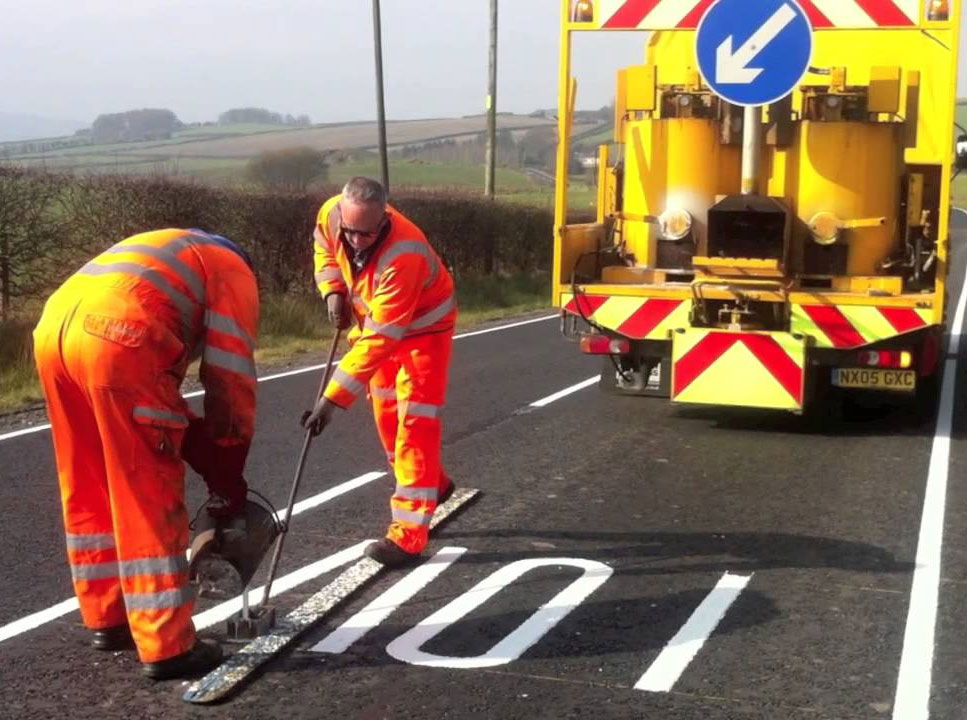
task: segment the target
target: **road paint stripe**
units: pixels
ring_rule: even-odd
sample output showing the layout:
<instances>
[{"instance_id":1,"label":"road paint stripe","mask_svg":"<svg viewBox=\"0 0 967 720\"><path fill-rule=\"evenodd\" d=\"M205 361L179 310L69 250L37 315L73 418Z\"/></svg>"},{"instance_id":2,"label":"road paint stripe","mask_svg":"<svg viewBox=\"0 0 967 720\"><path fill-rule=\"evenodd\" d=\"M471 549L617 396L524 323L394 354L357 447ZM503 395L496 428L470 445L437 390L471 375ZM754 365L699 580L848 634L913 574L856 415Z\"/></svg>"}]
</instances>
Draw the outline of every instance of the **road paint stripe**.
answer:
<instances>
[{"instance_id":1,"label":"road paint stripe","mask_svg":"<svg viewBox=\"0 0 967 720\"><path fill-rule=\"evenodd\" d=\"M601 376L597 375L555 393L551 395L531 403L529 407L542 408L562 398L586 388L600 381Z\"/></svg>"},{"instance_id":2,"label":"road paint stripe","mask_svg":"<svg viewBox=\"0 0 967 720\"><path fill-rule=\"evenodd\" d=\"M79 608L79 604L76 598L71 598L46 609L12 622L0 627L0 642L16 636L50 622Z\"/></svg>"},{"instance_id":3,"label":"road paint stripe","mask_svg":"<svg viewBox=\"0 0 967 720\"><path fill-rule=\"evenodd\" d=\"M507 330L535 323L558 318L558 315L550 315L516 322L476 331L472 331L455 335L454 339L460 339ZM295 376L324 369L326 365L320 364L269 375L257 378L259 383ZM51 425L48 423L0 434L0 441L12 439L50 429ZM186 399L203 396L205 390L198 390L183 394Z\"/></svg>"},{"instance_id":4,"label":"road paint stripe","mask_svg":"<svg viewBox=\"0 0 967 720\"><path fill-rule=\"evenodd\" d=\"M379 563L367 557L361 559L277 623L268 634L258 637L231 656L217 668L189 686L182 698L188 703L205 704L217 701L231 693L256 670L270 660L290 643L378 575L385 568ZM448 519L452 514L476 496L479 491L474 489L459 489L435 512L431 529Z\"/></svg>"},{"instance_id":5,"label":"road paint stripe","mask_svg":"<svg viewBox=\"0 0 967 720\"><path fill-rule=\"evenodd\" d=\"M638 690L654 692L669 692L734 602L751 579L752 575L737 575L726 572L705 598L634 686Z\"/></svg>"},{"instance_id":6,"label":"road paint stripe","mask_svg":"<svg viewBox=\"0 0 967 720\"><path fill-rule=\"evenodd\" d=\"M79 606L76 598L71 598L44 610L36 612L0 627L0 642L11 638L38 627L77 610ZM386 472L370 472L342 483L327 490L293 505L293 516L305 511L319 506L346 493L356 489L386 475ZM241 608L241 595L237 599ZM257 594L259 601L262 596ZM230 600L225 603L235 602ZM281 577L278 582L282 582Z\"/></svg>"},{"instance_id":7,"label":"road paint stripe","mask_svg":"<svg viewBox=\"0 0 967 720\"><path fill-rule=\"evenodd\" d=\"M467 551L467 548L447 546L443 548L427 562L418 567L375 599L309 650L313 652L339 654L344 652L435 579Z\"/></svg>"},{"instance_id":8,"label":"road paint stripe","mask_svg":"<svg viewBox=\"0 0 967 720\"><path fill-rule=\"evenodd\" d=\"M955 207L951 209L953 210L951 211L963 213L966 217L967 215L967 209L959 208L960 207Z\"/></svg>"},{"instance_id":9,"label":"road paint stripe","mask_svg":"<svg viewBox=\"0 0 967 720\"><path fill-rule=\"evenodd\" d=\"M965 276L949 337L948 358L944 365L939 409L928 470L911 592L893 711L893 720L924 720L928 718L939 594L946 497L948 481L957 363L967 301L967 278Z\"/></svg>"},{"instance_id":10,"label":"road paint stripe","mask_svg":"<svg viewBox=\"0 0 967 720\"><path fill-rule=\"evenodd\" d=\"M276 579L273 584L270 597L274 597L333 570L361 558L365 549L374 540L365 540ZM242 596L240 595L193 616L193 620L197 629L203 629L227 619L242 610ZM248 590L249 602L253 607L261 602L265 585Z\"/></svg>"},{"instance_id":11,"label":"road paint stripe","mask_svg":"<svg viewBox=\"0 0 967 720\"><path fill-rule=\"evenodd\" d=\"M614 570L600 561L557 557L519 560L501 568L397 638L386 647L386 652L394 658L414 665L460 669L491 667L506 664L516 659L536 643L611 576ZM424 652L420 648L529 571L541 567L557 567L561 566L583 569L582 574L519 625L484 654L471 657L450 657Z\"/></svg>"}]
</instances>

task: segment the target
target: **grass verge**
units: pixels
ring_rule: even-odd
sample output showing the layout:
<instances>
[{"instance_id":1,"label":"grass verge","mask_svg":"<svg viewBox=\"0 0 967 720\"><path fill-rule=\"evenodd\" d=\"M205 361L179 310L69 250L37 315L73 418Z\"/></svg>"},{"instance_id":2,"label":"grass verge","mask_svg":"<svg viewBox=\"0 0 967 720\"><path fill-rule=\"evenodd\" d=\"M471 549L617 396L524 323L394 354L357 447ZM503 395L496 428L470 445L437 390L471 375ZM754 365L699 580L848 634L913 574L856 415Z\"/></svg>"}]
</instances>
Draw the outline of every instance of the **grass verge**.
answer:
<instances>
[{"instance_id":1,"label":"grass verge","mask_svg":"<svg viewBox=\"0 0 967 720\"><path fill-rule=\"evenodd\" d=\"M256 358L259 365L299 364L299 356L324 353L331 334L324 304L318 296L306 295L267 296L262 300L259 342ZM458 300L460 307L459 328L464 329L486 322L548 307L550 296L549 278L545 275L519 275L508 277L466 278L458 281ZM36 317L0 322L0 412L15 410L44 402L34 367L30 339Z\"/></svg>"}]
</instances>

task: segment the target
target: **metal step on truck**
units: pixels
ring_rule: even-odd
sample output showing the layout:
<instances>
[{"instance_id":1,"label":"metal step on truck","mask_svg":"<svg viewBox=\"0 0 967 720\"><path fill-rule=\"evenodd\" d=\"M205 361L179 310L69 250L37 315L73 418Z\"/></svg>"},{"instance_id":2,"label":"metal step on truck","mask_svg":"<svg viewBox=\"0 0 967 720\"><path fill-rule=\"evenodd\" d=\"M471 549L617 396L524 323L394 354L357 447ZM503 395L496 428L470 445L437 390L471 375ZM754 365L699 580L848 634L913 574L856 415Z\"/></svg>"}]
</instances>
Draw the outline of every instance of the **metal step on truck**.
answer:
<instances>
[{"instance_id":1,"label":"metal step on truck","mask_svg":"<svg viewBox=\"0 0 967 720\"><path fill-rule=\"evenodd\" d=\"M834 393L874 392L893 397L935 397L946 311L951 178L967 157L956 154L954 139L960 0L562 0L553 292L567 335L578 339L582 351L603 356L602 385L618 393L667 396L676 403L779 409L801 414ZM571 126L578 88L571 69L572 43L577 32L643 31L643 63L618 70L613 143L600 146L597 159L597 215L593 223L567 224Z\"/></svg>"}]
</instances>

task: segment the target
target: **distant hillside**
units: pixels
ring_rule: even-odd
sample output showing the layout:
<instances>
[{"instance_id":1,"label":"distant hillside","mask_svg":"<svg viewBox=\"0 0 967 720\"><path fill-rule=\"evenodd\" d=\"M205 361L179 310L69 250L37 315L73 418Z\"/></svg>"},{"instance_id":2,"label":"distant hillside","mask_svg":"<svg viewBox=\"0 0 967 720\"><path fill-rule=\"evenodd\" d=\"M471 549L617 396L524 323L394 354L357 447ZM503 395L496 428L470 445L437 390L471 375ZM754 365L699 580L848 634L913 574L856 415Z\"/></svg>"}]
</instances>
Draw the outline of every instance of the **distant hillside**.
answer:
<instances>
[{"instance_id":1,"label":"distant hillside","mask_svg":"<svg viewBox=\"0 0 967 720\"><path fill-rule=\"evenodd\" d=\"M77 130L87 127L89 123L77 120L65 118L54 118L18 113L12 113L0 112L0 142L56 137L68 135L72 135Z\"/></svg>"}]
</instances>

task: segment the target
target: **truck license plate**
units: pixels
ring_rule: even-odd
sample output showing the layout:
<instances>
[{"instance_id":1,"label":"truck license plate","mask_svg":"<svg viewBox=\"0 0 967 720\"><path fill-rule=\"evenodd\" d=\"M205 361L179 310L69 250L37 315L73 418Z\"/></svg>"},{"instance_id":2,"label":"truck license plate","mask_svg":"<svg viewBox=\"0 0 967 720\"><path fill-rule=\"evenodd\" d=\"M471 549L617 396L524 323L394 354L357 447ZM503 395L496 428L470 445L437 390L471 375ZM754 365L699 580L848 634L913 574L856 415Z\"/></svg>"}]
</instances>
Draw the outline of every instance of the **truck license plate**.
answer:
<instances>
[{"instance_id":1,"label":"truck license plate","mask_svg":"<svg viewBox=\"0 0 967 720\"><path fill-rule=\"evenodd\" d=\"M846 388L873 389L906 392L914 392L916 385L916 374L914 370L871 369L866 368L838 368L832 370L832 382L834 386Z\"/></svg>"}]
</instances>

